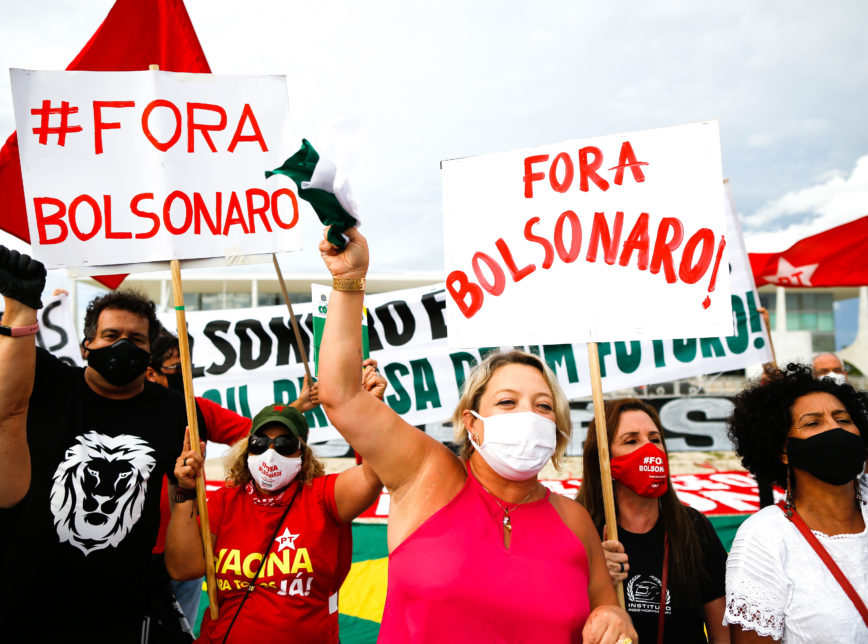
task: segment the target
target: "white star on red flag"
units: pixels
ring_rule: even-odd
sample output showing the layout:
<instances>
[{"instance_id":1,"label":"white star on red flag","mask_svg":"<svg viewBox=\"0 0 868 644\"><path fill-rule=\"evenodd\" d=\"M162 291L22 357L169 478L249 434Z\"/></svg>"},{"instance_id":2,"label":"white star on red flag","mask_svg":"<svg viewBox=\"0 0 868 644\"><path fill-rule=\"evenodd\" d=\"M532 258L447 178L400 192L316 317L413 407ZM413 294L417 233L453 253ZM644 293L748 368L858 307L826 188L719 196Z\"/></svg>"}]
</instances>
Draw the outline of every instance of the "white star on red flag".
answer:
<instances>
[{"instance_id":1,"label":"white star on red flag","mask_svg":"<svg viewBox=\"0 0 868 644\"><path fill-rule=\"evenodd\" d=\"M803 286L812 286L811 281L814 272L820 264L816 263L802 266L794 266L781 256L778 263L777 273L772 275L763 275L762 278L768 282L780 286L798 287Z\"/></svg>"}]
</instances>

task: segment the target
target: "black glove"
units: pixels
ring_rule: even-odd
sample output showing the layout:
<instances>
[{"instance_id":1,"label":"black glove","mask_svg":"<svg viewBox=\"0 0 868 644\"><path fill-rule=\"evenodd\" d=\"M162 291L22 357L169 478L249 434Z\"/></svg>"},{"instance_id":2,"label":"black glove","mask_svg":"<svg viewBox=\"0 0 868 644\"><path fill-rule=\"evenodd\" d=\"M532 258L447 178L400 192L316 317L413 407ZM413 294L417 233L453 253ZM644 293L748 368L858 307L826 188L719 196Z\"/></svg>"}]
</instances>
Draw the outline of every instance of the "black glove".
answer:
<instances>
[{"instance_id":1,"label":"black glove","mask_svg":"<svg viewBox=\"0 0 868 644\"><path fill-rule=\"evenodd\" d=\"M41 294L45 286L46 278L46 270L43 264L27 255L23 254L0 245L0 294L18 301L25 305L35 309L42 308Z\"/></svg>"}]
</instances>

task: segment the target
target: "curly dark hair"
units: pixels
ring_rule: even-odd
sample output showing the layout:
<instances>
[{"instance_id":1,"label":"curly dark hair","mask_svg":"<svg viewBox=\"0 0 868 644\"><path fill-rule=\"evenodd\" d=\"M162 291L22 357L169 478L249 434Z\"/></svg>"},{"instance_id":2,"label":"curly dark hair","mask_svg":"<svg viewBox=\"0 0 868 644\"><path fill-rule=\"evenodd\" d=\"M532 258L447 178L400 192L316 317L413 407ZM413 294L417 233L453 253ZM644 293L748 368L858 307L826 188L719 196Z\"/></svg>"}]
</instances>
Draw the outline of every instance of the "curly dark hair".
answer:
<instances>
[{"instance_id":1,"label":"curly dark hair","mask_svg":"<svg viewBox=\"0 0 868 644\"><path fill-rule=\"evenodd\" d=\"M145 318L149 324L149 344L153 345L163 327L157 317L155 304L142 292L134 290L124 290L110 292L95 298L88 304L85 316L83 333L85 341L90 342L94 340L97 330L99 317L102 311L108 309L123 310Z\"/></svg>"},{"instance_id":2,"label":"curly dark hair","mask_svg":"<svg viewBox=\"0 0 868 644\"><path fill-rule=\"evenodd\" d=\"M793 423L791 411L795 400L812 392L825 392L834 396L842 403L868 446L868 393L858 391L848 384L839 384L828 378L814 379L811 365L791 363L784 369L773 372L761 380L754 381L734 398L735 407L728 421L728 434L744 467L758 478L774 481L781 487L787 487L787 469L781 459L787 437Z\"/></svg>"},{"instance_id":3,"label":"curly dark hair","mask_svg":"<svg viewBox=\"0 0 868 644\"><path fill-rule=\"evenodd\" d=\"M178 337L161 326L157 338L151 342L151 357L150 366L154 369L158 371L162 368L164 361L170 357L173 352L180 354Z\"/></svg>"}]
</instances>

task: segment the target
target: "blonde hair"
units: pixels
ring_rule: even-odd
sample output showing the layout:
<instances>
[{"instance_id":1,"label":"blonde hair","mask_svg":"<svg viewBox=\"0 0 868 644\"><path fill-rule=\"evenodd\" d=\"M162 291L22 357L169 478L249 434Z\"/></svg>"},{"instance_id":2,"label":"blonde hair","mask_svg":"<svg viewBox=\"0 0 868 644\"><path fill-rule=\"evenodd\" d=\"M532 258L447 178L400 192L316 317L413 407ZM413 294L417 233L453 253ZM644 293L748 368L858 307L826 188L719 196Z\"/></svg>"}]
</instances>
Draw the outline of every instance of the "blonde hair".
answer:
<instances>
[{"instance_id":1,"label":"blonde hair","mask_svg":"<svg viewBox=\"0 0 868 644\"><path fill-rule=\"evenodd\" d=\"M225 461L226 484L231 487L244 485L252 479L247 463L248 449L248 438L244 438L236 443L232 448ZM296 478L301 484L309 484L314 478L324 475L325 471L323 464L318 460L308 445L300 439L302 466Z\"/></svg>"},{"instance_id":2,"label":"blonde hair","mask_svg":"<svg viewBox=\"0 0 868 644\"><path fill-rule=\"evenodd\" d=\"M518 364L530 366L539 370L546 382L552 394L556 428L556 449L552 459L553 464L557 469L569 443L572 429L568 401L561 388L554 373L542 359L535 355L517 350L491 352L485 359L471 371L464 383L461 396L452 418L455 440L461 459L468 461L474 449L468 438L462 417L465 410L478 411L481 398L484 393L491 378L497 369L505 365Z\"/></svg>"}]
</instances>

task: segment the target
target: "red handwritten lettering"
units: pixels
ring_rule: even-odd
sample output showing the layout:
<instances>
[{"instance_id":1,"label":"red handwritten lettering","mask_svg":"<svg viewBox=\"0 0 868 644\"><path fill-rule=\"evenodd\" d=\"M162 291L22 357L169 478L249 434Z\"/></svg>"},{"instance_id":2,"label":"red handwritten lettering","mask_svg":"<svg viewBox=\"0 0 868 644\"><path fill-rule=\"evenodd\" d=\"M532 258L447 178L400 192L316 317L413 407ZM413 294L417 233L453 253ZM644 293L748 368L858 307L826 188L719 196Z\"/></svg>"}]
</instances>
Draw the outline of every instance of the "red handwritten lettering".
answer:
<instances>
[{"instance_id":1,"label":"red handwritten lettering","mask_svg":"<svg viewBox=\"0 0 868 644\"><path fill-rule=\"evenodd\" d=\"M34 198L35 217L37 226L39 243L42 245L48 245L60 243L66 240L68 233L68 229L63 219L66 213L66 206L64 202L58 199L47 197ZM58 235L50 239L47 232L47 226L56 226L59 230ZM45 210L45 206L52 206L56 208L55 212L51 214L47 214Z\"/></svg>"},{"instance_id":2,"label":"red handwritten lettering","mask_svg":"<svg viewBox=\"0 0 868 644\"><path fill-rule=\"evenodd\" d=\"M619 158L619 164L609 170L617 170L613 182L617 185L622 185L624 172L625 168L629 167L633 175L635 183L641 183L645 181L644 174L640 166L649 164L645 162L638 161L631 144L629 141L625 141L621 147Z\"/></svg>"},{"instance_id":3,"label":"red handwritten lettering","mask_svg":"<svg viewBox=\"0 0 868 644\"><path fill-rule=\"evenodd\" d=\"M247 228L247 224L243 217L237 193L231 193L226 219L224 224L223 235L229 235L229 228L234 225L240 225L245 235L251 231Z\"/></svg>"},{"instance_id":4,"label":"red handwritten lettering","mask_svg":"<svg viewBox=\"0 0 868 644\"><path fill-rule=\"evenodd\" d=\"M135 239L148 239L154 237L160 229L160 220L156 213L139 209L139 205L144 199L154 200L154 193L142 193L134 196L131 200L130 207L133 214L139 217L151 220L152 226L150 230L145 232L135 234Z\"/></svg>"},{"instance_id":5,"label":"red handwritten lettering","mask_svg":"<svg viewBox=\"0 0 868 644\"><path fill-rule=\"evenodd\" d=\"M517 268L511 252L503 238L496 240L495 245L498 249L509 271L514 282L517 282L533 272L537 267L533 264L529 264L520 269Z\"/></svg>"},{"instance_id":6,"label":"red handwritten lettering","mask_svg":"<svg viewBox=\"0 0 868 644\"><path fill-rule=\"evenodd\" d=\"M214 219L213 220L202 196L199 192L194 192L193 199L194 221L194 234L200 235L202 230L201 225L203 219L209 231L213 235L222 235L222 192L215 193Z\"/></svg>"},{"instance_id":7,"label":"red handwritten lettering","mask_svg":"<svg viewBox=\"0 0 868 644\"><path fill-rule=\"evenodd\" d=\"M86 241L94 237L100 230L102 223L102 214L98 202L92 197L86 194L76 197L70 204L68 210L69 225L70 229L77 238L83 241ZM93 214L93 222L91 231L88 233L83 233L78 225L77 218L78 207L83 203L87 203Z\"/></svg>"},{"instance_id":8,"label":"red handwritten lettering","mask_svg":"<svg viewBox=\"0 0 868 644\"><path fill-rule=\"evenodd\" d=\"M141 119L143 132L151 144L157 149L164 152L171 148L180 139L182 126L182 120L181 113L178 107L168 100L159 99L149 102L143 111ZM174 117L175 124L175 128L171 137L166 142L159 142L150 129L150 114L158 107L168 108Z\"/></svg>"},{"instance_id":9,"label":"red handwritten lettering","mask_svg":"<svg viewBox=\"0 0 868 644\"><path fill-rule=\"evenodd\" d=\"M710 265L714 250L714 232L707 228L701 228L689 238L682 252L682 256L679 268L679 277L684 283L694 284L703 276ZM702 243L702 250L699 258L694 265L693 259L697 246Z\"/></svg>"},{"instance_id":10,"label":"red handwritten lettering","mask_svg":"<svg viewBox=\"0 0 868 644\"><path fill-rule=\"evenodd\" d=\"M293 228L298 221L299 215L298 203L296 195L290 190L286 188L282 188L271 194L271 211L276 224L281 228L287 230ZM289 197L292 205L292 211L293 215L291 221L287 224L283 222L279 215L278 200L279 196L285 196Z\"/></svg>"},{"instance_id":11,"label":"red handwritten lettering","mask_svg":"<svg viewBox=\"0 0 868 644\"><path fill-rule=\"evenodd\" d=\"M546 176L544 172L533 172L533 164L537 163L541 163L548 160L549 155L537 155L524 158L524 187L525 185L524 196L527 198L533 198L533 182L541 180Z\"/></svg>"},{"instance_id":12,"label":"red handwritten lettering","mask_svg":"<svg viewBox=\"0 0 868 644\"><path fill-rule=\"evenodd\" d=\"M481 288L476 284L470 281L467 275L463 271L458 270L450 272L446 281L446 287L462 314L469 319L479 311L482 305L484 296Z\"/></svg>"},{"instance_id":13,"label":"red handwritten lettering","mask_svg":"<svg viewBox=\"0 0 868 644\"><path fill-rule=\"evenodd\" d=\"M245 191L249 228L251 233L255 232L255 216L259 215L267 231L272 233L272 229L266 215L269 209L270 195L264 190L257 188L253 188ZM254 197L258 197L262 200L259 208L254 205Z\"/></svg>"},{"instance_id":14,"label":"red handwritten lettering","mask_svg":"<svg viewBox=\"0 0 868 644\"><path fill-rule=\"evenodd\" d=\"M187 103L187 125L188 129L187 142L187 151L191 153L195 152L195 131L200 131L211 152L218 152L211 138L210 132L223 130L226 126L227 120L226 112L221 106L207 103ZM209 112L218 115L218 122L209 124L195 122L195 115L197 110Z\"/></svg>"},{"instance_id":15,"label":"red handwritten lettering","mask_svg":"<svg viewBox=\"0 0 868 644\"><path fill-rule=\"evenodd\" d=\"M114 232L112 229L112 218L111 195L103 195L105 219L106 235L106 239L128 239L132 238L132 232Z\"/></svg>"},{"instance_id":16,"label":"red handwritten lettering","mask_svg":"<svg viewBox=\"0 0 868 644\"><path fill-rule=\"evenodd\" d=\"M556 222L554 230L554 242L557 253L560 259L565 263L571 263L578 257L581 247L582 234L580 221L577 214L571 210L567 210L562 213ZM569 251L564 244L564 236L563 234L565 223L569 221L572 232Z\"/></svg>"},{"instance_id":17,"label":"red handwritten lettering","mask_svg":"<svg viewBox=\"0 0 868 644\"><path fill-rule=\"evenodd\" d=\"M566 152L561 152L555 158L552 164L549 174L549 178L551 186L556 192L563 193L567 191L572 183L574 174L574 168L572 160ZM557 177L558 164L560 161L565 167L563 181L559 181Z\"/></svg>"},{"instance_id":18,"label":"red handwritten lettering","mask_svg":"<svg viewBox=\"0 0 868 644\"><path fill-rule=\"evenodd\" d=\"M597 171L603 163L603 154L601 150L594 146L587 146L579 150L580 184L580 190L584 192L589 192L589 178L599 188L604 191L608 190L610 183L598 175ZM589 161L589 157L593 157L593 160Z\"/></svg>"},{"instance_id":19,"label":"red handwritten lettering","mask_svg":"<svg viewBox=\"0 0 868 644\"><path fill-rule=\"evenodd\" d=\"M596 212L594 217L586 260L589 262L595 262L599 245L602 244L604 249L604 261L611 266L615 263L617 257L617 253L623 222L623 212L619 211L615 215L614 230L610 235L608 223L603 212Z\"/></svg>"},{"instance_id":20,"label":"red handwritten lettering","mask_svg":"<svg viewBox=\"0 0 868 644\"><path fill-rule=\"evenodd\" d=\"M659 224L650 267L651 274L658 274L662 265L667 283L676 283L676 277L672 254L678 247L683 239L683 224L676 218L664 217ZM670 231L674 234L671 240L667 238Z\"/></svg>"},{"instance_id":21,"label":"red handwritten lettering","mask_svg":"<svg viewBox=\"0 0 868 644\"><path fill-rule=\"evenodd\" d=\"M102 109L106 107L113 108L126 108L135 106L134 101L93 101L94 125L95 149L95 154L103 154L103 148L102 131L108 129L121 129L121 122L102 122Z\"/></svg>"},{"instance_id":22,"label":"red handwritten lettering","mask_svg":"<svg viewBox=\"0 0 868 644\"><path fill-rule=\"evenodd\" d=\"M258 142L262 151L267 152L268 150L259 125L249 104L245 103L242 113L237 126L227 150L230 153L234 152L235 148L239 142L245 141ZM241 134L245 124L249 121L254 133L246 136Z\"/></svg>"},{"instance_id":23,"label":"red handwritten lettering","mask_svg":"<svg viewBox=\"0 0 868 644\"><path fill-rule=\"evenodd\" d=\"M533 233L532 230L533 226L540 222L540 217L533 217L526 222L524 229L524 235L527 240L540 244L543 248L545 253L542 268L548 269L552 266L554 259L554 249L552 245L548 240Z\"/></svg>"},{"instance_id":24,"label":"red handwritten lettering","mask_svg":"<svg viewBox=\"0 0 868 644\"><path fill-rule=\"evenodd\" d=\"M505 274L496 261L488 255L482 252L478 252L473 255L471 263L475 275L480 286L491 294L497 296L503 292L505 285ZM492 273L493 283L489 282L482 270L481 263L486 265Z\"/></svg>"},{"instance_id":25,"label":"red handwritten lettering","mask_svg":"<svg viewBox=\"0 0 868 644\"><path fill-rule=\"evenodd\" d=\"M649 257L649 245L650 243L648 229L649 217L649 213L641 213L624 243L618 264L622 266L627 266L634 251L638 253L637 262L637 268L644 270L648 269Z\"/></svg>"}]
</instances>

